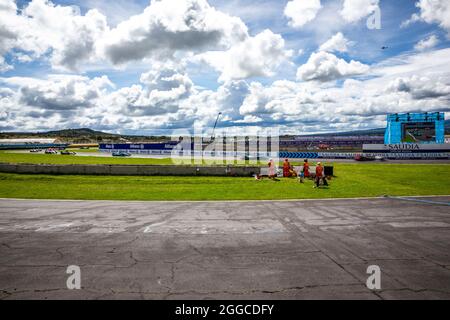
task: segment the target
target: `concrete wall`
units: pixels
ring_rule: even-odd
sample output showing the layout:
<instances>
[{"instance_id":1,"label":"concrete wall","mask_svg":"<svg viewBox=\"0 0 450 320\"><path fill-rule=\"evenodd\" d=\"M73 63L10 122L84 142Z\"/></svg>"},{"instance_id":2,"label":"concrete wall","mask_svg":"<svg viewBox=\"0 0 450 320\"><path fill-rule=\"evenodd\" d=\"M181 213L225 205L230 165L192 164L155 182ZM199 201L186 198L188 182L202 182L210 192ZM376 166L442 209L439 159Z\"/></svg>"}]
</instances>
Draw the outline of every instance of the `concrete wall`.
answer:
<instances>
[{"instance_id":1,"label":"concrete wall","mask_svg":"<svg viewBox=\"0 0 450 320\"><path fill-rule=\"evenodd\" d=\"M62 165L40 164L16 164L0 163L0 172L9 173L44 174L58 174L91 175L156 175L193 176L251 176L260 172L260 167L254 166L202 166L164 165Z\"/></svg>"}]
</instances>

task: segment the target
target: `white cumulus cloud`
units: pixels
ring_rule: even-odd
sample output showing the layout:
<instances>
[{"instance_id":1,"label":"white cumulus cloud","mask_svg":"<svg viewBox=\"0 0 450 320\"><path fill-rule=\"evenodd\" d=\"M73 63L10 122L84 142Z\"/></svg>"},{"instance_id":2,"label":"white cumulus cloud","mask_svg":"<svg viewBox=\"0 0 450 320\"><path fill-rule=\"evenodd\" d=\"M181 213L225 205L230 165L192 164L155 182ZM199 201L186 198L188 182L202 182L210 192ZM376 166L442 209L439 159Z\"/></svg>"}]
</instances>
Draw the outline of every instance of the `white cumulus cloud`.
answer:
<instances>
[{"instance_id":1,"label":"white cumulus cloud","mask_svg":"<svg viewBox=\"0 0 450 320\"><path fill-rule=\"evenodd\" d=\"M139 61L148 58L172 59L179 53L201 52L209 50L227 50L235 44L244 41L249 37L247 28L240 18L230 16L211 7L206 0L154 0L139 14L130 17L111 29L105 16L96 9L91 9L82 15L78 6L59 5L47 0L33 0L26 4L19 11L13 0L1 0L0 11L0 72L13 68L5 62L5 55L13 50L25 51L30 59L49 58L53 68L80 72L84 66L91 64L125 64L132 61ZM18 58L24 53L14 53Z\"/></svg>"},{"instance_id":2,"label":"white cumulus cloud","mask_svg":"<svg viewBox=\"0 0 450 320\"><path fill-rule=\"evenodd\" d=\"M423 51L434 47L439 43L439 39L436 35L432 35L428 37L419 41L415 46L414 48L419 51Z\"/></svg>"},{"instance_id":3,"label":"white cumulus cloud","mask_svg":"<svg viewBox=\"0 0 450 320\"><path fill-rule=\"evenodd\" d=\"M353 42L348 40L341 32L338 32L324 43L320 46L319 50L321 51L334 52L332 51L341 52L346 52L348 51L348 47L352 46L354 44Z\"/></svg>"},{"instance_id":4,"label":"white cumulus cloud","mask_svg":"<svg viewBox=\"0 0 450 320\"><path fill-rule=\"evenodd\" d=\"M341 78L354 76L364 74L369 70L369 66L357 61L352 60L348 62L335 56L334 54L322 51L316 53L312 53L310 57L306 63L298 68L297 73L297 78L306 81L314 80L324 82L335 80Z\"/></svg>"},{"instance_id":5,"label":"white cumulus cloud","mask_svg":"<svg viewBox=\"0 0 450 320\"><path fill-rule=\"evenodd\" d=\"M187 98L194 91L192 82L185 72L170 64L161 64L155 63L149 71L141 75L140 80L142 84L129 87L122 88L111 94L108 98L111 104L118 108L122 114L133 116L144 116L168 114L178 112L180 101Z\"/></svg>"},{"instance_id":6,"label":"white cumulus cloud","mask_svg":"<svg viewBox=\"0 0 450 320\"><path fill-rule=\"evenodd\" d=\"M416 3L416 7L420 9L419 13L414 13L411 18L406 21L402 22L402 27L405 27L412 23L419 21L422 21L430 24L435 23L439 25L442 28L447 31L449 38L450 36L450 2L447 0L420 0Z\"/></svg>"},{"instance_id":7,"label":"white cumulus cloud","mask_svg":"<svg viewBox=\"0 0 450 320\"><path fill-rule=\"evenodd\" d=\"M248 35L246 26L239 18L230 16L215 9L208 4L206 0L183 0L179 1L163 0L153 0L143 13L131 17L127 20L122 22L106 35L104 43L104 54L115 64L121 64L135 60L140 60L147 57L154 57L163 56L167 59L174 55L178 51L202 51L220 48L229 48L232 44L244 40Z\"/></svg>"},{"instance_id":8,"label":"white cumulus cloud","mask_svg":"<svg viewBox=\"0 0 450 320\"><path fill-rule=\"evenodd\" d=\"M31 0L19 13L14 2L7 0L2 0L3 4L0 8L0 57L12 49L22 50L30 53L27 60L38 58L49 53L51 62L53 67L75 71L80 64L95 59L98 41L108 29L105 16L94 9L88 11L85 15L81 15L78 7L56 5L49 1L41 0Z\"/></svg>"},{"instance_id":9,"label":"white cumulus cloud","mask_svg":"<svg viewBox=\"0 0 450 320\"><path fill-rule=\"evenodd\" d=\"M285 43L283 38L279 35L274 33L269 30L265 30L254 37L249 37L244 41L237 44L227 51L214 51L205 53L198 56L196 60L208 63L213 67L221 72L219 80L223 81L233 79L242 79L261 76L272 76L275 70L293 53L285 49Z\"/></svg>"},{"instance_id":10,"label":"white cumulus cloud","mask_svg":"<svg viewBox=\"0 0 450 320\"><path fill-rule=\"evenodd\" d=\"M300 28L310 21L314 20L319 10L322 8L320 0L292 0L287 3L284 9L284 14L289 20L288 24L295 28Z\"/></svg>"},{"instance_id":11,"label":"white cumulus cloud","mask_svg":"<svg viewBox=\"0 0 450 320\"><path fill-rule=\"evenodd\" d=\"M422 77L415 75L410 77L400 77L393 80L388 84L387 90L391 92L402 92L410 94L412 98L417 99L423 99L445 97L450 98L450 84L446 84L442 82L437 79L432 80L431 78L427 77Z\"/></svg>"},{"instance_id":12,"label":"white cumulus cloud","mask_svg":"<svg viewBox=\"0 0 450 320\"><path fill-rule=\"evenodd\" d=\"M352 23L356 22L369 15L379 8L379 0L344 0L343 8L340 12L341 16L343 17L345 21Z\"/></svg>"},{"instance_id":13,"label":"white cumulus cloud","mask_svg":"<svg viewBox=\"0 0 450 320\"><path fill-rule=\"evenodd\" d=\"M14 67L8 64L5 60L4 55L11 49L15 46L19 32L19 31L16 27L18 23L16 14L17 8L15 2L12 0L1 0L0 3L0 73L10 70Z\"/></svg>"},{"instance_id":14,"label":"white cumulus cloud","mask_svg":"<svg viewBox=\"0 0 450 320\"><path fill-rule=\"evenodd\" d=\"M349 52L353 43L344 36L351 33L353 38L364 37L364 33L353 32L343 25L359 21L378 8L379 1L362 0L314 1L289 1L288 5L271 3L253 11L254 4L246 5L243 14L238 1L219 6L226 14L209 5L206 0L152 0L141 10L141 4L129 11L119 13L111 26L104 15L114 16L114 8L121 8L126 2L121 0L118 7L88 0L81 8L44 0L18 1L0 0L0 73L16 67L22 75L29 67L29 77L0 77L0 130L34 131L61 128L87 127L118 132L154 134L170 134L172 129L184 128L190 129L197 124L212 127L219 111L223 113L216 133L225 128L248 133L275 125L284 133L309 133L323 131L361 129L384 126L387 112L440 111L449 112L450 90L450 48L434 49L439 41L445 46L439 27L448 30L448 1L434 0L416 0L418 9L412 20L435 24L434 31L422 35L414 51L400 52L391 49L383 52L388 58L384 60L372 60L363 38L358 53L371 65L341 57L338 53ZM290 26L308 30L292 36L291 29L285 30L289 43L281 35L269 30L262 31L267 25L278 28L280 24L269 22L275 7L280 14L284 7ZM299 49L295 61L303 61L297 70L296 82L291 60L294 48ZM309 57L297 57L306 52L311 53L318 39L325 40ZM251 24L254 34L250 34L241 19L230 14L241 17ZM102 76L75 75L93 69ZM211 68L220 73L219 84L211 76ZM49 74L48 67L53 69L51 73L65 71L60 75ZM117 80L117 88L106 75ZM135 84L128 84L133 77L139 79ZM101 10L106 6L112 6L109 12Z\"/></svg>"},{"instance_id":15,"label":"white cumulus cloud","mask_svg":"<svg viewBox=\"0 0 450 320\"><path fill-rule=\"evenodd\" d=\"M97 99L101 97L108 86L113 86L106 76L98 77L91 79L82 76L56 75L44 80L29 78L12 78L6 81L7 83L20 86L19 102L25 105L36 107L47 110L69 110L73 109L91 107L95 105Z\"/></svg>"}]
</instances>

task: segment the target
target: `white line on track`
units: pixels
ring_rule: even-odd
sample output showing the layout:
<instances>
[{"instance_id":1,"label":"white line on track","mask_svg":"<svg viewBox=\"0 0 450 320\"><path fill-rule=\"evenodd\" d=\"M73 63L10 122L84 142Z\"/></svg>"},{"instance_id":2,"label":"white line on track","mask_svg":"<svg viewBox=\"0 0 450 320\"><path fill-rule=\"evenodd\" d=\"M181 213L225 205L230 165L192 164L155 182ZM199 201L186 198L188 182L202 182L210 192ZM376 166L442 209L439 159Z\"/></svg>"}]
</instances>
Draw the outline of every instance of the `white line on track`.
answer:
<instances>
[{"instance_id":1,"label":"white line on track","mask_svg":"<svg viewBox=\"0 0 450 320\"><path fill-rule=\"evenodd\" d=\"M317 201L358 200L392 199L401 198L397 196L382 196L367 197L337 198L321 198L299 199L280 199L272 200L268 199L260 200L251 200L253 199L245 200L103 200L99 199L95 200L75 199L44 199L22 198L0 198L0 201L8 200L13 201L38 201L61 202L122 202L151 203L197 203L206 202L204 203L213 202L283 202L300 202ZM422 198L445 197L450 197L450 195L417 195L415 196L401 196L404 198Z\"/></svg>"}]
</instances>

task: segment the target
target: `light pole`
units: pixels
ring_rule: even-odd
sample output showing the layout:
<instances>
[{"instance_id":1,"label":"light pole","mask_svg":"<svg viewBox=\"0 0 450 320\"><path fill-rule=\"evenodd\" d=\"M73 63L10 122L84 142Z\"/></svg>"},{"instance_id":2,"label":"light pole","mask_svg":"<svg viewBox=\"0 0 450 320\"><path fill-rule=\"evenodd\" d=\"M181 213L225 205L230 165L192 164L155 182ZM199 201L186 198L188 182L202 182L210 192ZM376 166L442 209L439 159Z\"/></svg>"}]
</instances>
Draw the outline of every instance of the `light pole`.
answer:
<instances>
[{"instance_id":1,"label":"light pole","mask_svg":"<svg viewBox=\"0 0 450 320\"><path fill-rule=\"evenodd\" d=\"M219 112L215 121L215 122L212 133L211 140L211 141L215 140L215 129L219 118L222 113L220 112Z\"/></svg>"}]
</instances>

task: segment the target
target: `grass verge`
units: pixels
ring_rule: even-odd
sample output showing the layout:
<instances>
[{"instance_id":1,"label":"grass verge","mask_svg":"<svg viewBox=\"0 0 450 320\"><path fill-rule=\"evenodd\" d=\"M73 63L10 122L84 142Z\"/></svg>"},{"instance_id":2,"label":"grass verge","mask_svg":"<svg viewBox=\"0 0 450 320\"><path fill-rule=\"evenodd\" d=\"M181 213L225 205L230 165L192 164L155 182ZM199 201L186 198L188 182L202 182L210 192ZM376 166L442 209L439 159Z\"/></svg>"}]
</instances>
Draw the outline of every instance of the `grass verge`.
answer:
<instances>
[{"instance_id":1,"label":"grass verge","mask_svg":"<svg viewBox=\"0 0 450 320\"><path fill-rule=\"evenodd\" d=\"M331 180L329 188L312 189L313 182L308 180L303 184L298 183L297 179L281 178L277 181L265 180L257 181L252 178L212 177L100 176L64 175L37 175L0 173L0 197L10 198L57 199L149 200L212 200L307 199L360 197L373 197L385 194L398 196L411 195L450 195L450 165L437 164L433 165L379 164L335 164L334 170L336 177Z\"/></svg>"}]
</instances>

